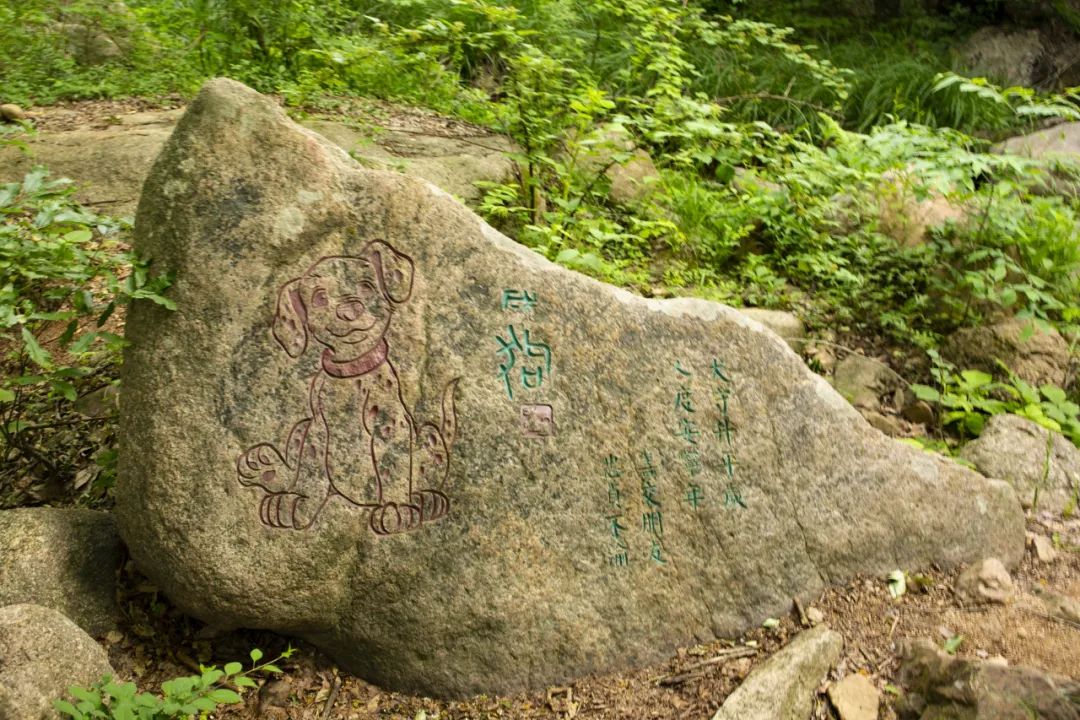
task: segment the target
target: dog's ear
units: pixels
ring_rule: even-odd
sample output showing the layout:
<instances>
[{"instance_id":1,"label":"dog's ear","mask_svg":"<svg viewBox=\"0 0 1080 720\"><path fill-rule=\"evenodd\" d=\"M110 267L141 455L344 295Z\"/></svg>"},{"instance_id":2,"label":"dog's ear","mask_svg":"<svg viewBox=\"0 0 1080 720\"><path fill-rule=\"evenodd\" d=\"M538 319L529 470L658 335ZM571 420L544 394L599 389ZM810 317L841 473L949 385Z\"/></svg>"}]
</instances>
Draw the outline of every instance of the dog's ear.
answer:
<instances>
[{"instance_id":1,"label":"dog's ear","mask_svg":"<svg viewBox=\"0 0 1080 720\"><path fill-rule=\"evenodd\" d=\"M387 243L383 241L373 241L368 247L368 254L375 268L379 278L382 292L392 304L403 304L409 299L412 290L414 271L413 261L407 256L399 252Z\"/></svg>"},{"instance_id":2,"label":"dog's ear","mask_svg":"<svg viewBox=\"0 0 1080 720\"><path fill-rule=\"evenodd\" d=\"M307 313L301 293L301 279L297 278L286 283L280 290L272 330L274 338L290 357L295 358L300 357L306 349L308 340L307 335Z\"/></svg>"}]
</instances>

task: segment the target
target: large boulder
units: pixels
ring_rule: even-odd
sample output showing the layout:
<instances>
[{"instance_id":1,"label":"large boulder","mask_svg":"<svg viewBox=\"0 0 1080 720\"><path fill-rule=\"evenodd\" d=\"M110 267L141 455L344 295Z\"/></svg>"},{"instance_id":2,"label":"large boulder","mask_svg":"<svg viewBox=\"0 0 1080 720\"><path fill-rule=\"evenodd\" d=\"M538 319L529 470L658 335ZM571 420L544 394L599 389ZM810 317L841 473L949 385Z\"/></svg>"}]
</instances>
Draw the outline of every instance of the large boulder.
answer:
<instances>
[{"instance_id":1,"label":"large boulder","mask_svg":"<svg viewBox=\"0 0 1080 720\"><path fill-rule=\"evenodd\" d=\"M1032 87L1044 80L1048 69L1042 65L1045 51L1043 38L1038 30L1017 30L1010 28L984 27L968 38L959 50L957 61L961 71L971 75L987 77L996 82L1009 86L1021 86Z\"/></svg>"},{"instance_id":2,"label":"large boulder","mask_svg":"<svg viewBox=\"0 0 1080 720\"><path fill-rule=\"evenodd\" d=\"M1024 507L1032 507L1037 502L1038 508L1061 512L1080 496L1080 449L1059 433L1050 431L1030 420L1016 415L1004 414L991 417L980 436L963 447L960 454L984 475L1011 483Z\"/></svg>"},{"instance_id":3,"label":"large boulder","mask_svg":"<svg viewBox=\"0 0 1080 720\"><path fill-rule=\"evenodd\" d=\"M16 182L37 163L48 167L54 176L71 178L80 186L76 198L103 213L122 215L134 212L143 182L152 164L173 129L182 111L159 110L117 115L112 125L59 130L44 130L26 140L26 153L15 147L0 148L0 182ZM303 122L347 151L371 165L421 177L448 192L471 202L482 196L476 182L504 182L512 176L513 162L508 156L515 148L507 138L460 123L438 122L424 114L401 108L388 108L382 121L389 127L369 127L365 129L334 119L310 118ZM78 125L79 116L57 119ZM63 110L51 109L39 115L59 115Z\"/></svg>"},{"instance_id":4,"label":"large boulder","mask_svg":"<svg viewBox=\"0 0 1080 720\"><path fill-rule=\"evenodd\" d=\"M942 356L962 369L976 369L997 375L1000 371L999 362L1004 364L1020 378L1034 385L1051 384L1063 387L1067 381L1071 357L1068 344L1056 329L1022 318L1009 318L993 324L960 329L947 338L942 348Z\"/></svg>"},{"instance_id":5,"label":"large boulder","mask_svg":"<svg viewBox=\"0 0 1080 720\"><path fill-rule=\"evenodd\" d=\"M1008 153L1041 160L1048 160L1057 158L1075 162L1080 160L1080 122L1069 122L1042 129L1026 135L1009 138L994 146L996 151Z\"/></svg>"},{"instance_id":6,"label":"large boulder","mask_svg":"<svg viewBox=\"0 0 1080 720\"><path fill-rule=\"evenodd\" d=\"M114 675L105 650L68 618L56 610L30 604L18 604L0 607L0 718L15 720L52 720L60 717L53 704L55 700L67 697L70 685L89 686L106 674Z\"/></svg>"},{"instance_id":7,"label":"large boulder","mask_svg":"<svg viewBox=\"0 0 1080 720\"><path fill-rule=\"evenodd\" d=\"M943 458L885 439L771 332L728 306L697 299L648 300L563 269L499 234L442 191L418 179L359 167L334 145L289 121L274 103L236 82L214 79L191 105L149 175L136 220L135 249L175 275L175 313L146 302L131 308L124 371L116 518L138 565L184 610L215 625L268 628L308 638L351 670L384 686L445 696L543 686L585 673L643 665L682 643L739 632L848 577L936 563L954 565L992 553L1016 563L1024 550L1023 518L1013 490Z\"/></svg>"},{"instance_id":8,"label":"large boulder","mask_svg":"<svg viewBox=\"0 0 1080 720\"><path fill-rule=\"evenodd\" d=\"M123 558L123 548L111 516L105 513L86 509L29 508L0 511L0 605L32 603L61 611L91 635L100 636L115 628L119 614L116 598L116 575Z\"/></svg>"},{"instance_id":9,"label":"large boulder","mask_svg":"<svg viewBox=\"0 0 1080 720\"><path fill-rule=\"evenodd\" d=\"M711 720L805 720L810 714L816 689L838 660L843 648L843 637L822 624L798 634L791 642L755 669L725 701Z\"/></svg>"}]
</instances>

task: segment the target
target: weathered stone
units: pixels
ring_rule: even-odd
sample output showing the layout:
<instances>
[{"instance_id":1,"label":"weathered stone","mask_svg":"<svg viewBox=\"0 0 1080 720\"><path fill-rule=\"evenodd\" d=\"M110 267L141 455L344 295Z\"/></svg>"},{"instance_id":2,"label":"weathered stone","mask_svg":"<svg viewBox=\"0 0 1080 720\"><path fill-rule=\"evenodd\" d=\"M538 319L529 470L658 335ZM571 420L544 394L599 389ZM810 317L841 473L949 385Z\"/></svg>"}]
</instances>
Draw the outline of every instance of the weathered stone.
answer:
<instances>
[{"instance_id":1,"label":"weathered stone","mask_svg":"<svg viewBox=\"0 0 1080 720\"><path fill-rule=\"evenodd\" d=\"M998 151L1032 158L1047 160L1057 158L1074 161L1080 160L1080 121L1055 125L1026 135L1009 138L994 147Z\"/></svg>"},{"instance_id":2,"label":"weathered stone","mask_svg":"<svg viewBox=\"0 0 1080 720\"><path fill-rule=\"evenodd\" d=\"M942 355L962 369L975 369L994 374L1000 373L996 360L1000 360L1020 378L1035 385L1050 383L1061 387L1065 384L1070 360L1069 346L1055 328L1035 325L1032 321L1020 318L1010 318L994 324L962 329L947 338L942 349Z\"/></svg>"},{"instance_id":3,"label":"weathered stone","mask_svg":"<svg viewBox=\"0 0 1080 720\"><path fill-rule=\"evenodd\" d=\"M56 610L31 604L16 604L0 608L0 718L15 720L52 720L61 716L53 707L53 701L67 696L71 685L88 686L107 674L114 675L105 650L68 618Z\"/></svg>"},{"instance_id":4,"label":"weathered stone","mask_svg":"<svg viewBox=\"0 0 1080 720\"><path fill-rule=\"evenodd\" d=\"M136 562L182 609L215 625L270 628L310 639L356 673L385 686L447 696L541 686L588 672L642 665L693 639L734 633L788 611L793 595L807 599L830 583L936 562L952 566L991 551L1015 563L1024 552L1023 517L1012 489L953 463L883 438L774 334L730 307L697 299L647 300L561 268L497 233L443 192L415 178L360 168L332 144L290 122L273 103L234 81L214 80L195 99L147 179L136 222L135 248L175 274L175 312L138 302L129 311L122 400L117 518Z\"/></svg>"},{"instance_id":5,"label":"weathered stone","mask_svg":"<svg viewBox=\"0 0 1080 720\"><path fill-rule=\"evenodd\" d=\"M999 559L991 557L976 563L965 569L957 579L955 589L958 598L965 604L997 603L1002 604L1009 602L1015 596L1015 587L1008 571Z\"/></svg>"},{"instance_id":6,"label":"weathered stone","mask_svg":"<svg viewBox=\"0 0 1080 720\"><path fill-rule=\"evenodd\" d=\"M843 637L822 624L799 634L788 644L755 669L725 701L712 720L805 720L810 714L815 690L827 673L838 660L843 647Z\"/></svg>"},{"instance_id":7,"label":"weathered stone","mask_svg":"<svg viewBox=\"0 0 1080 720\"><path fill-rule=\"evenodd\" d=\"M15 122L27 119L26 112L19 106L14 104L6 103L0 105L0 120L7 122Z\"/></svg>"},{"instance_id":8,"label":"weathered stone","mask_svg":"<svg viewBox=\"0 0 1080 720\"><path fill-rule=\"evenodd\" d=\"M810 624L815 626L821 624L825 619L824 613L819 609L815 607L809 607L806 611L806 617Z\"/></svg>"},{"instance_id":9,"label":"weathered stone","mask_svg":"<svg viewBox=\"0 0 1080 720\"><path fill-rule=\"evenodd\" d=\"M660 179L659 173L650 155L644 149L637 147L631 134L622 124L610 123L597 128L577 141L580 150L575 160L578 170L585 173L604 174L610 183L609 196L613 202L624 205L631 205L641 201L654 192Z\"/></svg>"},{"instance_id":10,"label":"weathered stone","mask_svg":"<svg viewBox=\"0 0 1080 720\"><path fill-rule=\"evenodd\" d=\"M1035 551L1035 556L1038 561L1042 563L1053 563L1057 558L1057 552L1054 547L1051 539L1043 535L1035 535L1032 540L1032 544Z\"/></svg>"},{"instance_id":11,"label":"weathered stone","mask_svg":"<svg viewBox=\"0 0 1080 720\"><path fill-rule=\"evenodd\" d=\"M927 402L917 399L913 399L904 405L901 412L904 419L912 423L928 425L934 422L934 413L932 408Z\"/></svg>"},{"instance_id":12,"label":"weathered stone","mask_svg":"<svg viewBox=\"0 0 1080 720\"><path fill-rule=\"evenodd\" d=\"M869 677L857 673L849 675L838 682L829 686L827 693L830 701L836 710L840 720L877 720L880 700L880 692Z\"/></svg>"},{"instance_id":13,"label":"weathered stone","mask_svg":"<svg viewBox=\"0 0 1080 720\"><path fill-rule=\"evenodd\" d=\"M789 312L759 308L740 308L739 311L759 322L777 334L796 352L801 352L806 341L807 334L805 326L801 320L794 314Z\"/></svg>"},{"instance_id":14,"label":"weathered stone","mask_svg":"<svg viewBox=\"0 0 1080 720\"><path fill-rule=\"evenodd\" d=\"M860 412L871 426L885 434L891 437L901 437L904 433L904 428L898 419L894 416L871 410L867 410L861 409Z\"/></svg>"},{"instance_id":15,"label":"weathered stone","mask_svg":"<svg viewBox=\"0 0 1080 720\"><path fill-rule=\"evenodd\" d=\"M994 152L1012 154L1047 162L1046 167L1033 170L1029 177L1035 181L1033 191L1039 194L1050 195L1080 196L1080 181L1067 169L1080 163L1080 122L1070 122L1039 130L1026 135L1010 138L994 146Z\"/></svg>"},{"instance_id":16,"label":"weathered stone","mask_svg":"<svg viewBox=\"0 0 1080 720\"><path fill-rule=\"evenodd\" d=\"M984 27L973 34L960 48L958 63L961 69L972 75L990 78L996 82L1010 86L1018 85L1032 87L1040 80L1040 63L1045 51L1040 33L1036 30L1011 30L994 27Z\"/></svg>"},{"instance_id":17,"label":"weathered stone","mask_svg":"<svg viewBox=\"0 0 1080 720\"><path fill-rule=\"evenodd\" d=\"M885 172L878 190L878 221L877 228L881 233L890 237L903 247L915 247L930 241L932 230L949 223L962 223L967 217L967 212L963 206L956 203L938 189L921 187L915 169Z\"/></svg>"},{"instance_id":18,"label":"weathered stone","mask_svg":"<svg viewBox=\"0 0 1080 720\"><path fill-rule=\"evenodd\" d=\"M174 128L181 111L152 111L119 116L117 124L113 127L59 131L43 131L25 140L28 153L13 147L0 149L0 182L16 182L37 163L48 167L55 177L69 177L78 183L77 199L101 211L119 215L133 213L150 166ZM515 148L506 137L464 127L447 130L446 135L430 134L408 129L374 128L364 131L343 122L320 119L310 119L303 122L366 163L423 178L450 193L470 201L479 199L480 191L475 184L480 181L503 182L512 175L513 163L508 156Z\"/></svg>"},{"instance_id":19,"label":"weathered stone","mask_svg":"<svg viewBox=\"0 0 1080 720\"><path fill-rule=\"evenodd\" d=\"M880 397L889 392L896 383L895 376L886 365L879 361L856 353L851 353L837 364L833 376L833 385L839 393L855 407L867 410L878 410L880 406Z\"/></svg>"},{"instance_id":20,"label":"weathered stone","mask_svg":"<svg viewBox=\"0 0 1080 720\"><path fill-rule=\"evenodd\" d=\"M92 25L74 22L55 23L53 29L67 38L68 52L78 64L87 66L98 65L123 56L124 52L116 40Z\"/></svg>"},{"instance_id":21,"label":"weathered stone","mask_svg":"<svg viewBox=\"0 0 1080 720\"><path fill-rule=\"evenodd\" d=\"M908 691L901 697L897 708L901 718L976 720L1080 720L1080 683L1048 674L1035 668L953 657L939 650L928 640L903 641L901 648L901 678Z\"/></svg>"},{"instance_id":22,"label":"weathered stone","mask_svg":"<svg viewBox=\"0 0 1080 720\"><path fill-rule=\"evenodd\" d=\"M1032 507L1038 497L1038 508L1059 512L1069 505L1080 492L1080 450L1060 433L1052 432L1028 419L1015 415L1006 414L992 416L979 437L961 448L960 455L975 466L983 475L1011 483L1024 507Z\"/></svg>"},{"instance_id":23,"label":"weathered stone","mask_svg":"<svg viewBox=\"0 0 1080 720\"><path fill-rule=\"evenodd\" d=\"M122 560L123 549L111 516L103 512L81 509L28 508L0 511L0 606L27 603L50 607L63 613L90 634L100 636L115 628L119 613L115 598L116 574Z\"/></svg>"},{"instance_id":24,"label":"weathered stone","mask_svg":"<svg viewBox=\"0 0 1080 720\"><path fill-rule=\"evenodd\" d=\"M1044 611L1051 617L1063 620L1069 623L1080 624L1080 599L1075 598L1046 589L1035 587L1035 593L1043 607Z\"/></svg>"}]
</instances>

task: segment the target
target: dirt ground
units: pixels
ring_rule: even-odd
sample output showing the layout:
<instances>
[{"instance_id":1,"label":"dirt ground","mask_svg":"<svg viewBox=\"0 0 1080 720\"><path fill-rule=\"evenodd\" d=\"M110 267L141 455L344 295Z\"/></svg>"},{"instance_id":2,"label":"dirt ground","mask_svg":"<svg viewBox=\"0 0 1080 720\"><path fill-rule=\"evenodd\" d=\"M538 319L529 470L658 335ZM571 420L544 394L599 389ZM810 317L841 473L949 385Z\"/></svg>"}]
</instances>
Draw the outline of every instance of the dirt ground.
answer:
<instances>
[{"instance_id":1,"label":"dirt ground","mask_svg":"<svg viewBox=\"0 0 1080 720\"><path fill-rule=\"evenodd\" d=\"M489 718L618 720L624 719L708 719L748 673L803 628L799 610L796 605L773 629L758 628L740 637L679 649L666 662L632 672L586 677L567 686L508 696L481 696L462 701L448 702L384 691L337 668L328 657L302 642L292 657L280 663L284 674L260 681L261 688L248 694L244 705L222 711L215 717L236 719L355 720L477 720ZM1029 532L1055 538L1058 556L1052 563L1039 562L1030 547L1013 575L1018 597L1006 606L961 607L952 590L958 571L908 569L909 577L919 576L900 599L891 598L885 578L862 578L828 591L801 611L820 609L828 625L845 636L845 650L829 681L854 673L867 674L883 692L881 719L896 718L892 704L902 690L898 677L897 642L907 638L930 638L941 647L948 638L963 636L957 655L984 658L1002 655L1010 664L1029 665L1074 678L1080 676L1080 625L1049 616L1035 593L1048 590L1080 598L1080 518L1065 521L1044 515L1029 522ZM126 628L104 639L114 666L122 676L135 678L142 689L155 691L162 680L197 671L199 663L220 665L233 660L245 660L251 648L259 647L270 657L286 648L288 640L266 632L241 632L215 635L170 607L151 585L129 567L120 586L128 616ZM814 720L836 717L824 696L825 682L815 699Z\"/></svg>"}]
</instances>

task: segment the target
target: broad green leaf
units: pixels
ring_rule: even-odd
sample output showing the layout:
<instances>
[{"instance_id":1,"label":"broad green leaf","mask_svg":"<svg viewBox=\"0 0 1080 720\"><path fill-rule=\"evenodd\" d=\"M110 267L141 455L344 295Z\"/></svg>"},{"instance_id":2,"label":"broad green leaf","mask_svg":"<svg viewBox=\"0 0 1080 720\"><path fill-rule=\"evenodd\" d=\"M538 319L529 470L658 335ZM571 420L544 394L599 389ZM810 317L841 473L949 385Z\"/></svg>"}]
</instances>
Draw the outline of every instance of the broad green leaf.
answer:
<instances>
[{"instance_id":1,"label":"broad green leaf","mask_svg":"<svg viewBox=\"0 0 1080 720\"><path fill-rule=\"evenodd\" d=\"M210 691L207 696L212 701L219 704L234 704L241 703L242 699L240 695L234 691L226 688L221 688Z\"/></svg>"},{"instance_id":2,"label":"broad green leaf","mask_svg":"<svg viewBox=\"0 0 1080 720\"><path fill-rule=\"evenodd\" d=\"M79 711L69 702L62 700L54 700L53 704L55 709L69 716L75 720L84 720L84 715Z\"/></svg>"},{"instance_id":3,"label":"broad green leaf","mask_svg":"<svg viewBox=\"0 0 1080 720\"><path fill-rule=\"evenodd\" d=\"M232 681L236 686L241 687L250 687L252 688L257 687L257 683L249 677L245 676L237 676Z\"/></svg>"},{"instance_id":4,"label":"broad green leaf","mask_svg":"<svg viewBox=\"0 0 1080 720\"><path fill-rule=\"evenodd\" d=\"M66 241L76 244L83 244L92 239L92 231L85 229L79 229L67 233L64 237Z\"/></svg>"},{"instance_id":5,"label":"broad green leaf","mask_svg":"<svg viewBox=\"0 0 1080 720\"><path fill-rule=\"evenodd\" d=\"M961 376L969 387L978 388L990 384L993 380L992 376L984 372L975 370L965 370L961 372Z\"/></svg>"},{"instance_id":6,"label":"broad green leaf","mask_svg":"<svg viewBox=\"0 0 1080 720\"><path fill-rule=\"evenodd\" d=\"M939 391L932 387L920 384L911 384L911 389L916 398L928 402L939 402L941 398Z\"/></svg>"},{"instance_id":7,"label":"broad green leaf","mask_svg":"<svg viewBox=\"0 0 1080 720\"><path fill-rule=\"evenodd\" d=\"M250 657L253 662L257 663L263 656L263 652L258 649L253 649L250 653Z\"/></svg>"},{"instance_id":8,"label":"broad green leaf","mask_svg":"<svg viewBox=\"0 0 1080 720\"><path fill-rule=\"evenodd\" d=\"M1057 404L1064 404L1067 400L1067 393L1059 387L1049 384L1040 385L1040 390L1045 398L1051 402Z\"/></svg>"},{"instance_id":9,"label":"broad green leaf","mask_svg":"<svg viewBox=\"0 0 1080 720\"><path fill-rule=\"evenodd\" d=\"M31 332L24 326L22 329L22 336L25 350L32 361L40 367L47 370L52 369L52 358L50 353L40 346L37 340Z\"/></svg>"},{"instance_id":10,"label":"broad green leaf","mask_svg":"<svg viewBox=\"0 0 1080 720\"><path fill-rule=\"evenodd\" d=\"M226 675L235 675L243 670L242 664L238 662L232 662L225 664L224 671Z\"/></svg>"},{"instance_id":11,"label":"broad green leaf","mask_svg":"<svg viewBox=\"0 0 1080 720\"><path fill-rule=\"evenodd\" d=\"M70 383L66 381L58 379L53 379L49 381L53 390L70 402L74 402L78 396L75 387Z\"/></svg>"},{"instance_id":12,"label":"broad green leaf","mask_svg":"<svg viewBox=\"0 0 1080 720\"><path fill-rule=\"evenodd\" d=\"M72 696L81 701L90 703L96 706L100 704L100 695L97 693L91 690L77 686L71 686L68 690Z\"/></svg>"},{"instance_id":13,"label":"broad green leaf","mask_svg":"<svg viewBox=\"0 0 1080 720\"><path fill-rule=\"evenodd\" d=\"M13 402L15 399L15 393L8 389L4 388L0 388L0 402Z\"/></svg>"}]
</instances>

